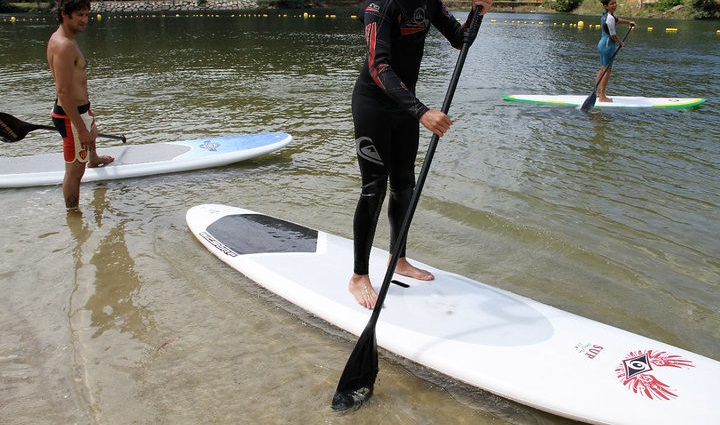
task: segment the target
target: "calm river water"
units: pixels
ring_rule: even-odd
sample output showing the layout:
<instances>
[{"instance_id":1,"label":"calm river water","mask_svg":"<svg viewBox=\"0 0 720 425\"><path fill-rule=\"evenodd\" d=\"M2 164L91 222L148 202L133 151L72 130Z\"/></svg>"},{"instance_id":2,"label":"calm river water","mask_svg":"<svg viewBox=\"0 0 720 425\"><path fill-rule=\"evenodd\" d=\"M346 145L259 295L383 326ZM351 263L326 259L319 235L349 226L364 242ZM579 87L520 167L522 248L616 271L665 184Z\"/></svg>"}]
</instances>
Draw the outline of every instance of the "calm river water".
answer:
<instances>
[{"instance_id":1,"label":"calm river water","mask_svg":"<svg viewBox=\"0 0 720 425\"><path fill-rule=\"evenodd\" d=\"M569 421L451 382L393 357L383 356L374 399L360 411L338 416L328 405L355 339L325 326L264 291L211 256L189 233L184 218L187 208L205 202L225 203L265 212L348 237L359 181L353 150L350 92L363 55L361 27L346 11L335 18L288 16L103 17L92 21L79 40L87 58L91 98L102 132L126 134L132 144L268 131L286 131L296 138L286 149L251 161L206 171L83 185L81 195L82 219L67 219L59 186L0 191L2 265L0 269L0 422L11 424L195 424L199 423L406 424L565 424ZM643 20L618 56L609 89L609 95L707 97L706 104L687 110L607 110L587 116L574 108L509 103L501 96L515 93L590 94L598 66L596 17L489 14L468 57L450 114L457 124L441 141L408 239L412 257L575 313L660 340L720 360L720 112L718 36L715 23ZM48 124L54 88L45 61L45 43L55 26L52 19L12 22L0 16L0 109L27 121ZM435 33L429 40L418 96L439 109L457 54ZM58 151L58 136L38 130L19 143L0 145L3 157ZM387 224L382 219L376 245L387 247ZM569 26L580 18L587 22L584 29Z\"/></svg>"}]
</instances>

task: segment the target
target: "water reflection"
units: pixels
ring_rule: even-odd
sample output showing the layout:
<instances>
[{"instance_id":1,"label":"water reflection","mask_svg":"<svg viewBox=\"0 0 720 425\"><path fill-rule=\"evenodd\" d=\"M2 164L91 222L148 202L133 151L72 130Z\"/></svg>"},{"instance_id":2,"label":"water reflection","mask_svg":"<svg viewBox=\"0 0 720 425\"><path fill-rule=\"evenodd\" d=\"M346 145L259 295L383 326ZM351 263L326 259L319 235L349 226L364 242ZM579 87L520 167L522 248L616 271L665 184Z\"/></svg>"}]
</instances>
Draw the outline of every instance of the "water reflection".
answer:
<instances>
[{"instance_id":1,"label":"water reflection","mask_svg":"<svg viewBox=\"0 0 720 425\"><path fill-rule=\"evenodd\" d=\"M108 189L105 185L92 188L89 209L83 215L68 213L67 223L74 241L73 256L75 263L75 295L87 294L83 304L76 312L86 310L90 312L88 325L93 328L92 338L97 338L107 331L114 330L129 334L138 341L146 341L147 330L155 327L151 311L137 301L142 284L142 280L136 270L135 262L127 247L124 219L117 220L117 214L112 208L106 197ZM95 232L104 234L90 249L85 246ZM89 265L94 266L94 273L81 273L82 269ZM105 222L109 220L110 228L105 233ZM84 257L92 255L89 261L85 264Z\"/></svg>"}]
</instances>

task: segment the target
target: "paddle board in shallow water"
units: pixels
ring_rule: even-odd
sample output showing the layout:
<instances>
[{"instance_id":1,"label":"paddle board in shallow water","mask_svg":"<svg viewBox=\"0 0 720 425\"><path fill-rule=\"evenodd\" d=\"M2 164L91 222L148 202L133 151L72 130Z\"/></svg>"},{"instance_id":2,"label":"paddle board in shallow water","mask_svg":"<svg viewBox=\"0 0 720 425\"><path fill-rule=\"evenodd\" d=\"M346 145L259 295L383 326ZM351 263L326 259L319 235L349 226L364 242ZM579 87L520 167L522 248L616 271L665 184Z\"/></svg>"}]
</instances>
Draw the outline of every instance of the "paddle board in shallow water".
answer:
<instances>
[{"instance_id":1,"label":"paddle board in shallow water","mask_svg":"<svg viewBox=\"0 0 720 425\"><path fill-rule=\"evenodd\" d=\"M401 276L394 276L402 285L391 284L376 330L377 344L387 350L461 381L536 408L573 419L600 424L720 424L720 410L717 405L720 388L720 362L685 350L569 313L461 276L418 263L436 275L434 282L421 282ZM190 208L185 216L189 227L202 244L223 261L260 285L335 326L357 335L363 331L371 312L360 306L346 288L353 265L353 241L273 217L234 207L206 204ZM374 248L371 259L371 276L378 286L384 277L388 253ZM328 402L334 389L328 388Z\"/></svg>"},{"instance_id":2,"label":"paddle board in shallow water","mask_svg":"<svg viewBox=\"0 0 720 425\"><path fill-rule=\"evenodd\" d=\"M702 104L707 99L701 98L666 98L644 97L611 96L612 102L604 102L596 101L595 106L597 108L684 108L696 106ZM504 100L538 104L548 104L572 106L580 107L588 97L587 95L525 95L517 94L504 96Z\"/></svg>"},{"instance_id":3,"label":"paddle board in shallow water","mask_svg":"<svg viewBox=\"0 0 720 425\"><path fill-rule=\"evenodd\" d=\"M278 150L292 141L292 136L285 133L275 132L246 135L230 136L192 140L138 145L127 145L99 149L100 154L113 156L115 161L107 165L95 168L87 168L83 177L83 182L128 178L201 169L226 165ZM0 187L9 188L61 184L64 176L65 163L61 153L15 157L0 157Z\"/></svg>"}]
</instances>

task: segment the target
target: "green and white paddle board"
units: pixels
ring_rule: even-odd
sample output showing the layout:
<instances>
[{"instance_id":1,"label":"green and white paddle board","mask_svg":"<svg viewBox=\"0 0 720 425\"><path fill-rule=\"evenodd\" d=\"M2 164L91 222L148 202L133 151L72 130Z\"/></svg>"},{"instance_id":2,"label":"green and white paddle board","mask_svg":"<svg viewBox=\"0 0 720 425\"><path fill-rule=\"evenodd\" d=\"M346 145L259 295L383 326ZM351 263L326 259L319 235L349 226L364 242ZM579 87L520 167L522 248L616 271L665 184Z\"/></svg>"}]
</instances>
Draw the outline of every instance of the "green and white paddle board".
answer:
<instances>
[{"instance_id":1,"label":"green and white paddle board","mask_svg":"<svg viewBox=\"0 0 720 425\"><path fill-rule=\"evenodd\" d=\"M697 106L705 102L705 98L638 97L621 96L610 96L611 102L604 102L596 101L595 108L685 108ZM587 95L536 95L514 94L504 96L504 100L536 104L563 105L577 107L581 106L589 96Z\"/></svg>"},{"instance_id":2,"label":"green and white paddle board","mask_svg":"<svg viewBox=\"0 0 720 425\"><path fill-rule=\"evenodd\" d=\"M535 408L573 419L596 424L635 425L720 424L720 362L671 345L600 323L426 264L414 262L434 273L435 281L425 282L395 275L398 285L391 285L376 327L377 344L393 353L458 380ZM329 323L353 334L360 336L372 313L358 304L347 288L353 264L353 244L351 240L268 215L225 205L204 204L188 209L186 219L190 230L211 253L261 286ZM371 254L371 277L378 287L384 278L388 255L386 251L374 248ZM382 388L375 386L375 398L382 397ZM329 402L335 389L327 387ZM338 378L344 365L338 364Z\"/></svg>"}]
</instances>

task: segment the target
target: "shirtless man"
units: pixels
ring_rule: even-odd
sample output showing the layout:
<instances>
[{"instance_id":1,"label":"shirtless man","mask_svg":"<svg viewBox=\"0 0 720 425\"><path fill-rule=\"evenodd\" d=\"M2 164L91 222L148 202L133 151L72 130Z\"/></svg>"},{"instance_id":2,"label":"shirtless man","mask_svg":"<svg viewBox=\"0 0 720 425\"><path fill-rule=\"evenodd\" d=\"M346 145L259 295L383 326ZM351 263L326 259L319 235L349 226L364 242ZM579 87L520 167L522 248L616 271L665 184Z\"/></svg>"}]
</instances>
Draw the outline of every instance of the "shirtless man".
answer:
<instances>
[{"instance_id":1,"label":"shirtless man","mask_svg":"<svg viewBox=\"0 0 720 425\"><path fill-rule=\"evenodd\" d=\"M57 0L56 11L59 27L50 37L47 48L47 60L55 82L56 90L56 99L52 113L53 122L63 138L63 151L66 164L63 185L63 193L68 212L79 212L79 201L80 183L85 171L85 167L98 167L111 162L115 159L107 155L99 156L96 152L96 139L98 132L90 107L86 70L87 64L75 38L87 26L90 9L90 0Z\"/></svg>"}]
</instances>

